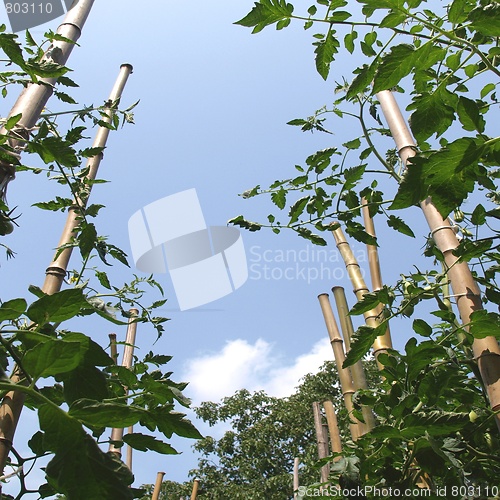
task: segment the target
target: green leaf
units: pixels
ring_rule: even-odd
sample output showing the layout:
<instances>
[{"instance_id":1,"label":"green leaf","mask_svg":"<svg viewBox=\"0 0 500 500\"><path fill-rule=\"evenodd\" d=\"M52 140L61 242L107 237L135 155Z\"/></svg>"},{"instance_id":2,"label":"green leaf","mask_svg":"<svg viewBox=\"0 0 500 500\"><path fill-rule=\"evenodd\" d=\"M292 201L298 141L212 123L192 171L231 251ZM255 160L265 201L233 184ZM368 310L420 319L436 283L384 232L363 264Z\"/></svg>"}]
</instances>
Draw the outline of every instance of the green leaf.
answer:
<instances>
[{"instance_id":1,"label":"green leaf","mask_svg":"<svg viewBox=\"0 0 500 500\"><path fill-rule=\"evenodd\" d=\"M412 104L408 106L407 110L414 110L410 118L410 125L413 133L418 142L423 142L434 134L438 137L444 133L451 125L455 117L455 112L454 108L451 104L457 99L456 95L452 94L444 87L440 86L434 93L425 92L415 97Z\"/></svg>"},{"instance_id":2,"label":"green leaf","mask_svg":"<svg viewBox=\"0 0 500 500\"><path fill-rule=\"evenodd\" d=\"M178 454L178 452L170 445L162 441L155 439L153 436L145 435L141 433L129 433L123 436L123 441L130 446L135 449L142 451L147 451L151 450L162 454Z\"/></svg>"},{"instance_id":3,"label":"green leaf","mask_svg":"<svg viewBox=\"0 0 500 500\"><path fill-rule=\"evenodd\" d=\"M40 325L50 322L61 322L69 319L75 316L84 308L88 308L88 304L82 290L77 288L57 292L51 295L46 295L33 303L29 306L26 314L32 321Z\"/></svg>"},{"instance_id":4,"label":"green leaf","mask_svg":"<svg viewBox=\"0 0 500 500\"><path fill-rule=\"evenodd\" d=\"M254 232L260 230L262 227L262 225L258 223L252 222L245 219L243 215L239 215L239 216L233 218L228 221L228 224L232 224L249 230L249 231Z\"/></svg>"},{"instance_id":5,"label":"green leaf","mask_svg":"<svg viewBox=\"0 0 500 500\"><path fill-rule=\"evenodd\" d=\"M500 5L496 2L491 2L484 6L479 6L471 11L468 17L470 23L470 27L475 29L485 35L498 37L500 33Z\"/></svg>"},{"instance_id":6,"label":"green leaf","mask_svg":"<svg viewBox=\"0 0 500 500\"><path fill-rule=\"evenodd\" d=\"M373 88L374 93L384 90L390 89L399 84L402 79L410 73L414 66L415 62L415 50L413 46L408 44L402 44L391 48L391 50L382 60L378 68L374 79Z\"/></svg>"},{"instance_id":7,"label":"green leaf","mask_svg":"<svg viewBox=\"0 0 500 500\"><path fill-rule=\"evenodd\" d=\"M6 122L4 126L6 130L12 130L22 118L22 113L17 114L17 115L9 117Z\"/></svg>"},{"instance_id":8,"label":"green leaf","mask_svg":"<svg viewBox=\"0 0 500 500\"><path fill-rule=\"evenodd\" d=\"M430 337L432 333L432 327L422 319L415 319L412 326L414 331L418 334L425 337Z\"/></svg>"},{"instance_id":9,"label":"green leaf","mask_svg":"<svg viewBox=\"0 0 500 500\"><path fill-rule=\"evenodd\" d=\"M85 223L80 233L79 238L79 246L82 257L85 259L87 258L96 245L98 240L97 236L97 232L94 223Z\"/></svg>"},{"instance_id":10,"label":"green leaf","mask_svg":"<svg viewBox=\"0 0 500 500\"><path fill-rule=\"evenodd\" d=\"M458 103L457 112L460 121L464 129L470 131L477 131L481 133L484 131L485 125L485 121L480 112L480 108L477 102L460 95Z\"/></svg>"},{"instance_id":11,"label":"green leaf","mask_svg":"<svg viewBox=\"0 0 500 500\"><path fill-rule=\"evenodd\" d=\"M315 60L316 64L316 69L323 79L326 80L329 73L331 64L334 59L334 55L338 52L338 48L340 45L338 40L335 36L335 31L329 29L329 31L324 39L312 44L316 47L315 52L316 56Z\"/></svg>"},{"instance_id":12,"label":"green leaf","mask_svg":"<svg viewBox=\"0 0 500 500\"><path fill-rule=\"evenodd\" d=\"M479 159L482 153L482 146L473 139L464 137L449 144L444 148L427 156L419 155L412 158L390 209L398 209L410 207L431 196L432 201L443 217L445 217L465 200L469 193L473 191L477 175L476 170Z\"/></svg>"},{"instance_id":13,"label":"green leaf","mask_svg":"<svg viewBox=\"0 0 500 500\"><path fill-rule=\"evenodd\" d=\"M406 438L411 439L418 437L427 433L432 436L444 435L459 431L469 422L469 417L468 413L448 412L435 410L428 412L411 413L404 418L404 427L400 433Z\"/></svg>"},{"instance_id":14,"label":"green leaf","mask_svg":"<svg viewBox=\"0 0 500 500\"><path fill-rule=\"evenodd\" d=\"M14 320L20 317L25 312L27 305L26 300L22 298L17 298L4 302L0 307L0 321L10 320Z\"/></svg>"},{"instance_id":15,"label":"green leaf","mask_svg":"<svg viewBox=\"0 0 500 500\"><path fill-rule=\"evenodd\" d=\"M390 215L387 221L388 226L392 228L405 235L415 238L415 235L409 226L400 218L393 215Z\"/></svg>"},{"instance_id":16,"label":"green leaf","mask_svg":"<svg viewBox=\"0 0 500 500\"><path fill-rule=\"evenodd\" d=\"M247 27L254 27L252 33L257 33L263 30L267 26L271 25L288 18L292 15L294 8L292 4L287 3L283 0L261 0L255 3L250 13L243 18L235 23L235 24Z\"/></svg>"},{"instance_id":17,"label":"green leaf","mask_svg":"<svg viewBox=\"0 0 500 500\"><path fill-rule=\"evenodd\" d=\"M304 227L298 227L300 228L296 229L297 233L302 237L312 242L313 244L321 246L326 246L327 244L326 240L320 236L316 234L312 233L313 232L309 229Z\"/></svg>"},{"instance_id":18,"label":"green leaf","mask_svg":"<svg viewBox=\"0 0 500 500\"><path fill-rule=\"evenodd\" d=\"M364 313L373 309L381 303L378 292L372 292L370 293L366 293L361 300L356 303L352 308L349 313L349 315L360 315Z\"/></svg>"},{"instance_id":19,"label":"green leaf","mask_svg":"<svg viewBox=\"0 0 500 500\"><path fill-rule=\"evenodd\" d=\"M271 198L274 204L280 209L284 209L286 205L286 198L287 192L283 187L279 187L281 188L277 191L271 193Z\"/></svg>"},{"instance_id":20,"label":"green leaf","mask_svg":"<svg viewBox=\"0 0 500 500\"><path fill-rule=\"evenodd\" d=\"M346 96L349 101L357 97L357 95L364 92L369 87L373 80L375 73L377 69L377 65L375 61L369 66L365 64L361 69L350 85Z\"/></svg>"},{"instance_id":21,"label":"green leaf","mask_svg":"<svg viewBox=\"0 0 500 500\"><path fill-rule=\"evenodd\" d=\"M132 500L134 496L129 486L133 481L133 477L129 469L113 454L104 453L93 439L85 433L80 423L59 408L51 405L42 405L39 409L40 428L44 433L43 440L44 448L54 452L54 456L45 469L48 480L57 490L73 500L106 499ZM82 476L85 480L81 481Z\"/></svg>"},{"instance_id":22,"label":"green leaf","mask_svg":"<svg viewBox=\"0 0 500 500\"><path fill-rule=\"evenodd\" d=\"M18 38L17 35L12 34L0 33L0 47L11 61L22 68L26 67L21 47L16 40Z\"/></svg>"},{"instance_id":23,"label":"green leaf","mask_svg":"<svg viewBox=\"0 0 500 500\"><path fill-rule=\"evenodd\" d=\"M363 356L369 352L376 338L381 335L384 335L387 329L386 322L383 322L375 328L365 325L360 326L355 332L351 341L351 348L349 351L343 364L343 368L347 368L360 360Z\"/></svg>"},{"instance_id":24,"label":"green leaf","mask_svg":"<svg viewBox=\"0 0 500 500\"><path fill-rule=\"evenodd\" d=\"M354 43L358 36L357 32L356 31L352 31L352 32L345 35L344 40L344 45L347 50L352 54L354 51L355 47Z\"/></svg>"},{"instance_id":25,"label":"green leaf","mask_svg":"<svg viewBox=\"0 0 500 500\"><path fill-rule=\"evenodd\" d=\"M52 376L71 371L77 367L82 359L82 354L81 344L77 342L70 342L63 340L59 340L48 338L47 341L36 346L26 352L23 358L23 366L30 375L35 379Z\"/></svg>"},{"instance_id":26,"label":"green leaf","mask_svg":"<svg viewBox=\"0 0 500 500\"><path fill-rule=\"evenodd\" d=\"M42 210L57 211L61 210L62 211L73 205L74 201L69 198L63 198L57 195L55 199L48 202L42 202L34 203L32 206L42 209Z\"/></svg>"},{"instance_id":27,"label":"green leaf","mask_svg":"<svg viewBox=\"0 0 500 500\"><path fill-rule=\"evenodd\" d=\"M483 205L479 204L478 204L473 211L471 215L471 222L476 225L483 225L486 221L486 217L487 213Z\"/></svg>"},{"instance_id":28,"label":"green leaf","mask_svg":"<svg viewBox=\"0 0 500 500\"><path fill-rule=\"evenodd\" d=\"M490 336L500 339L500 315L493 312L488 312L485 310L480 310L472 313L470 317L469 332L476 338L481 339Z\"/></svg>"},{"instance_id":29,"label":"green leaf","mask_svg":"<svg viewBox=\"0 0 500 500\"><path fill-rule=\"evenodd\" d=\"M303 197L299 199L290 207L289 214L290 220L289 224L292 224L298 221L300 216L303 212L309 200L309 196L305 197Z\"/></svg>"},{"instance_id":30,"label":"green leaf","mask_svg":"<svg viewBox=\"0 0 500 500\"><path fill-rule=\"evenodd\" d=\"M70 406L69 415L81 421L87 425L95 427L110 427L123 428L133 425L145 416L145 410L141 407L124 403L106 402L102 402L85 399L81 399L76 401Z\"/></svg>"}]
</instances>

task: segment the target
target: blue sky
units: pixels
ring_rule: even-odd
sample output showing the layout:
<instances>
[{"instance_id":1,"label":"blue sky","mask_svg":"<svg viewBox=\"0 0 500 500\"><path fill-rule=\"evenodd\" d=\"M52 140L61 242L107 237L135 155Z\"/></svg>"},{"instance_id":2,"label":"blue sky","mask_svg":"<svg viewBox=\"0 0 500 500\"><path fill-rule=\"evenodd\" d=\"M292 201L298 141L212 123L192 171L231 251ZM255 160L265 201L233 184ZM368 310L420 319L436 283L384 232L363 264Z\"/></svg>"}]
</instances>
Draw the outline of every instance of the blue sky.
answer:
<instances>
[{"instance_id":1,"label":"blue sky","mask_svg":"<svg viewBox=\"0 0 500 500\"><path fill-rule=\"evenodd\" d=\"M112 183L95 186L91 200L107 206L98 220L98 231L129 253L127 222L132 214L154 200L195 187L208 225L222 225L241 212L252 220L264 220L273 207L265 197L245 200L237 195L259 183L263 186L291 175L294 164L300 164L315 150L339 144L357 136L348 123L331 136L305 134L285 123L291 119L309 116L318 108L333 101L333 82L343 76L335 72L326 84L315 71L310 35L297 24L277 34L272 28L253 36L248 29L231 24L249 12L253 2L138 2L127 0L96 2L79 43L68 62L80 87L71 94L83 105L105 101L121 66L125 61L135 66L121 102L126 105L141 100L135 111L135 123L111 135L99 175ZM196 310L179 311L169 275L157 275L169 299L162 314L171 318L162 339L156 343L153 329L139 327L137 342L142 356L150 350L175 356L170 364L175 379L191 382L186 392L197 403L230 395L239 388L264 389L278 396L289 394L302 376L332 357L317 297L335 285L345 285L350 305L354 298L331 237L325 254L294 234L242 233L249 263L249 281L234 293ZM66 193L57 185L42 177L21 173L9 187L8 200L11 207L18 206L20 227L5 242L17 252L15 260L1 262L2 300L26 295L29 283L41 285L64 222L65 214L40 211L30 205ZM412 226L419 237L414 242L385 227L376 227L381 240L382 271L386 282L394 282L401 273L408 274L422 249L428 231L416 208ZM165 456L136 452L134 461L135 485L155 481L156 470L166 471L166 479L185 481L189 469L197 465L187 440L173 443L184 455ZM94 339L106 345L109 332L125 334L103 320L92 323ZM402 347L412 331L409 323L392 329L396 347ZM36 419L25 410L17 437L22 451L23 428L36 424ZM119 282L129 279L130 273L118 264L109 273ZM38 39L46 28L57 29L60 19L31 31ZM364 246L355 242L353 251L364 260ZM54 111L64 109L62 104L52 99L47 107ZM346 68L353 61L341 60L337 67ZM2 107L2 117L8 113L8 107ZM7 22L2 11L0 22Z\"/></svg>"}]
</instances>

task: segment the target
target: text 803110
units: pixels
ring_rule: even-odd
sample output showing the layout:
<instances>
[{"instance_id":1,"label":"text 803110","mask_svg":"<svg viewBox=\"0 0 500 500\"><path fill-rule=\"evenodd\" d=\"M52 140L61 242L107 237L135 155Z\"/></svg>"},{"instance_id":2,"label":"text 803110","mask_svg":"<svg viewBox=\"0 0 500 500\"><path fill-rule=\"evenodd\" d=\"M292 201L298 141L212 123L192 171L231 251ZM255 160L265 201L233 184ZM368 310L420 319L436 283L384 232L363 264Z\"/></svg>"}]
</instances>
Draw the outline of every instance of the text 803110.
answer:
<instances>
[{"instance_id":1,"label":"text 803110","mask_svg":"<svg viewBox=\"0 0 500 500\"><path fill-rule=\"evenodd\" d=\"M42 3L31 2L33 3L25 2L13 2L11 3L4 3L8 14L51 14L53 9L52 3L48 2Z\"/></svg>"}]
</instances>

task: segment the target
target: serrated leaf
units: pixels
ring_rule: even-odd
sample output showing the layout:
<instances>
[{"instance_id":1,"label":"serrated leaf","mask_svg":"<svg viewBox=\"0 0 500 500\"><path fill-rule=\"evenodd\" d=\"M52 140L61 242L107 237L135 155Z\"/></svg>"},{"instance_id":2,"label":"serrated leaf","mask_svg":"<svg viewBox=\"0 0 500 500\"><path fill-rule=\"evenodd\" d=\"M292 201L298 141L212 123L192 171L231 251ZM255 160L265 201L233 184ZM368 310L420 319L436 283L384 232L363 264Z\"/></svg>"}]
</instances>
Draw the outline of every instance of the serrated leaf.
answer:
<instances>
[{"instance_id":1,"label":"serrated leaf","mask_svg":"<svg viewBox=\"0 0 500 500\"><path fill-rule=\"evenodd\" d=\"M464 129L468 131L477 131L481 133L484 131L485 125L485 121L480 112L480 108L476 102L463 96L460 96L458 101L457 112L460 121Z\"/></svg>"},{"instance_id":2,"label":"serrated leaf","mask_svg":"<svg viewBox=\"0 0 500 500\"><path fill-rule=\"evenodd\" d=\"M330 70L330 66L334 59L334 55L338 53L338 49L340 45L338 40L335 36L335 31L330 30L324 39L314 43L316 47L315 52L316 56L315 61L317 71L325 81L327 79Z\"/></svg>"},{"instance_id":3,"label":"serrated leaf","mask_svg":"<svg viewBox=\"0 0 500 500\"><path fill-rule=\"evenodd\" d=\"M372 292L370 293L366 293L361 300L356 303L349 312L349 315L360 315L364 313L373 309L381 303L378 292Z\"/></svg>"},{"instance_id":4,"label":"serrated leaf","mask_svg":"<svg viewBox=\"0 0 500 500\"><path fill-rule=\"evenodd\" d=\"M178 454L178 452L170 445L151 436L140 433L129 433L123 436L123 441L130 446L135 449L142 451L154 451L158 453L165 454Z\"/></svg>"},{"instance_id":5,"label":"serrated leaf","mask_svg":"<svg viewBox=\"0 0 500 500\"><path fill-rule=\"evenodd\" d=\"M45 295L30 305L26 313L29 318L34 322L40 325L50 322L61 322L69 319L75 316L84 308L88 308L88 304L82 290L77 288L57 292L51 295Z\"/></svg>"},{"instance_id":6,"label":"serrated leaf","mask_svg":"<svg viewBox=\"0 0 500 500\"><path fill-rule=\"evenodd\" d=\"M79 235L79 248L82 256L85 260L96 246L98 240L95 225L91 223L85 223Z\"/></svg>"},{"instance_id":7,"label":"serrated leaf","mask_svg":"<svg viewBox=\"0 0 500 500\"><path fill-rule=\"evenodd\" d=\"M240 215L230 220L229 219L228 224L232 224L243 228L248 230L252 232L260 230L262 228L261 224L249 221L245 219L243 215Z\"/></svg>"},{"instance_id":8,"label":"serrated leaf","mask_svg":"<svg viewBox=\"0 0 500 500\"><path fill-rule=\"evenodd\" d=\"M472 313L470 317L469 331L473 336L475 338L481 339L490 336L500 339L500 315L496 313L484 310L480 310Z\"/></svg>"},{"instance_id":9,"label":"serrated leaf","mask_svg":"<svg viewBox=\"0 0 500 500\"><path fill-rule=\"evenodd\" d=\"M27 305L26 300L22 298L17 298L2 303L0 307L0 321L11 320L17 319L25 312Z\"/></svg>"},{"instance_id":10,"label":"serrated leaf","mask_svg":"<svg viewBox=\"0 0 500 500\"><path fill-rule=\"evenodd\" d=\"M470 22L470 26L485 35L498 37L500 33L500 5L496 2L491 2L484 6L478 6L470 12L468 19Z\"/></svg>"},{"instance_id":11,"label":"serrated leaf","mask_svg":"<svg viewBox=\"0 0 500 500\"><path fill-rule=\"evenodd\" d=\"M257 33L263 30L267 26L271 25L290 17L292 15L294 8L292 4L287 3L283 0L260 0L259 2L255 2L254 6L250 12L243 18L235 23L235 24L247 27L253 27L252 33Z\"/></svg>"},{"instance_id":12,"label":"serrated leaf","mask_svg":"<svg viewBox=\"0 0 500 500\"><path fill-rule=\"evenodd\" d=\"M375 328L365 325L360 326L355 332L351 341L351 347L342 366L346 368L352 365L361 359L364 355L368 353L376 338L381 335L385 334L387 327L386 323L384 322Z\"/></svg>"},{"instance_id":13,"label":"serrated leaf","mask_svg":"<svg viewBox=\"0 0 500 500\"><path fill-rule=\"evenodd\" d=\"M307 196L299 199L290 207L289 214L288 214L290 218L289 224L292 224L298 221L300 216L303 212L309 200L309 196Z\"/></svg>"},{"instance_id":14,"label":"serrated leaf","mask_svg":"<svg viewBox=\"0 0 500 500\"><path fill-rule=\"evenodd\" d=\"M124 428L135 424L145 415L146 411L141 407L124 403L108 402L101 402L85 399L80 399L71 405L68 412L70 416L83 422L87 425L98 427L109 427Z\"/></svg>"},{"instance_id":15,"label":"serrated leaf","mask_svg":"<svg viewBox=\"0 0 500 500\"><path fill-rule=\"evenodd\" d=\"M271 193L271 198L274 204L280 209L284 209L286 205L286 198L287 192L282 186L279 190Z\"/></svg>"},{"instance_id":16,"label":"serrated leaf","mask_svg":"<svg viewBox=\"0 0 500 500\"><path fill-rule=\"evenodd\" d=\"M431 195L434 204L444 218L458 206L460 206L469 193L473 191L477 178L476 167L482 152L482 147L474 139L465 137L448 144L445 148L429 155L428 157L417 155L411 161L400 185L394 200L389 209L398 209L405 208L417 204Z\"/></svg>"},{"instance_id":17,"label":"serrated leaf","mask_svg":"<svg viewBox=\"0 0 500 500\"><path fill-rule=\"evenodd\" d=\"M76 342L70 342L63 340L50 339L45 342L37 345L26 352L23 358L23 366L31 376L35 379L57 375L63 373L70 372L78 366L82 359L83 353L80 343Z\"/></svg>"},{"instance_id":18,"label":"serrated leaf","mask_svg":"<svg viewBox=\"0 0 500 500\"><path fill-rule=\"evenodd\" d=\"M400 218L393 215L390 215L387 221L388 226L392 228L405 235L415 238L415 235L409 226Z\"/></svg>"},{"instance_id":19,"label":"serrated leaf","mask_svg":"<svg viewBox=\"0 0 500 500\"><path fill-rule=\"evenodd\" d=\"M12 130L22 118L22 113L19 113L19 114L9 117L6 122L4 126L6 130Z\"/></svg>"}]
</instances>

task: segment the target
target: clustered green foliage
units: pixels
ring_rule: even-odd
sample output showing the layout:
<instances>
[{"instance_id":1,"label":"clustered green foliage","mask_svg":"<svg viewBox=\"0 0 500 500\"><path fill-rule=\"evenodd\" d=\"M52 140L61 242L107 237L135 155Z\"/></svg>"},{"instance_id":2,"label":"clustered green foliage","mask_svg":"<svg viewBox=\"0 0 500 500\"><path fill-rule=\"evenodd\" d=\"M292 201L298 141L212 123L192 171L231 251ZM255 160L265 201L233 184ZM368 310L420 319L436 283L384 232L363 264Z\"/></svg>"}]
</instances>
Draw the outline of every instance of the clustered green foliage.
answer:
<instances>
[{"instance_id":1,"label":"clustered green foliage","mask_svg":"<svg viewBox=\"0 0 500 500\"><path fill-rule=\"evenodd\" d=\"M189 401L181 394L187 384L174 382L164 367L171 357L150 352L140 360L136 356L131 370L116 365L106 351L87 334L73 331L74 325L84 324L89 316L99 316L107 320L123 329L132 321L147 325L160 337L167 319L153 314L166 300L158 300L150 306L143 305L144 286L156 288L163 294L160 286L151 278L135 278L120 286L113 285L103 268L114 260L128 267L126 253L100 236L93 220L103 206L87 203L92 185L103 181L88 179L85 159L102 153L101 149L79 147L89 124L116 130L124 122L133 122L132 107L121 112L118 102L107 102L102 106L43 114L35 128L26 135L25 150L43 166L33 167L22 164L19 153L8 146L8 137L17 137L20 114L4 120L5 135L1 137L0 162L17 170L43 174L67 189L67 197L58 196L53 200L34 203L39 209L53 211L75 210L78 218L76 233L69 246L80 254L79 269L68 272L63 289L48 296L38 286L30 285L31 298L3 298L0 302L0 389L2 397L11 390L25 395L25 405L38 414L39 429L29 440L31 456L21 456L14 443L5 475L15 470L20 484L17 498L35 493L44 498L60 493L73 500L137 498L143 492L132 488L133 475L116 454L102 451L109 446L109 428L123 428L135 425L135 432L127 434L115 446L126 444L137 450L170 455L178 452L158 435L168 439L174 434L189 438L201 438L200 434L176 407L189 407ZM46 42L39 46L27 32L25 47L18 42L17 35L6 33L4 25L0 31L0 46L12 67L0 74L4 98L9 88L41 83L39 77L58 78L53 93L66 105L76 103L70 96L59 90L61 86L72 87L78 86L67 76L68 68L42 61L44 45L62 37L48 33ZM46 482L35 491L27 489L26 477L41 457L49 459L45 468ZM9 233L15 222L3 199L1 208L0 232ZM136 308L140 313L132 318L129 308ZM17 379L6 375L13 370L17 373ZM93 261L100 261L100 266L90 267ZM110 123L106 120L111 111L114 115ZM59 119L71 118L60 124ZM15 498L4 494L1 498Z\"/></svg>"},{"instance_id":2,"label":"clustered green foliage","mask_svg":"<svg viewBox=\"0 0 500 500\"><path fill-rule=\"evenodd\" d=\"M197 416L210 425L221 425L230 427L219 440L208 436L196 442L194 447L201 455L196 469L190 471L190 477L199 479L198 499L205 499L286 500L293 496L292 478L294 458L300 458L300 484L313 484L317 482L318 472L316 467L317 449L312 409L312 402L334 401L337 408L344 441L350 440L347 413L340 403L342 397L337 372L333 362L326 362L317 373L306 375L292 395L284 398L272 397L262 391L252 393L243 389L217 403L208 401L195 409ZM178 483L170 482L163 483L160 498L168 499L191 494L192 482ZM367 364L371 381L378 380L373 360ZM149 486L150 494L153 486Z\"/></svg>"},{"instance_id":3,"label":"clustered green foliage","mask_svg":"<svg viewBox=\"0 0 500 500\"><path fill-rule=\"evenodd\" d=\"M498 181L500 174L500 139L496 134L499 105L497 94L500 72L500 3L493 0L454 0L448 3L417 0L318 0L308 8L300 5L300 11L284 0L258 0L248 14L236 23L257 33L271 25L280 31L294 22L302 23L306 32L312 32L316 70L325 81L336 67L335 100L306 118L297 118L288 123L305 131L328 134L337 128L347 129L346 120L357 124L358 135L340 145L331 134L332 145L307 157L304 165L295 165L296 173L263 189L260 185L243 193L244 199L268 194L273 204L287 215L283 221L278 214L269 214L267 223L251 222L241 215L229 221L253 232L269 226L276 234L288 228L316 244L327 245L326 232L340 223L351 238L376 246L378 241L366 232L361 222L361 207L366 204L376 223L386 222L387 226L411 238L416 238L406 211L429 196L443 217L452 216L461 243L453 252L460 262L468 262L483 293L484 310L473 312L469 325L461 325L455 316L443 256L428 236L423 254L430 258L430 269L401 274L400 281L368 295L350 311L355 316L380 305L384 306L379 328L359 327L345 366L363 357L377 337L385 332L387 320L399 316L413 317L410 331L424 340L409 339L404 352L390 351L382 356L384 381L372 390L357 394L357 403L373 406L378 426L353 445L346 448L340 460L332 464L332 477L344 485L410 488L421 484L424 477L434 498L447 487L447 497L484 498L493 492L484 488L498 485L499 462L497 452L500 442L486 393L481 385L471 347L473 339L488 336L500 337L500 292L496 275L500 269L499 230L494 226L500 215ZM388 90L394 92L410 112L410 128L416 140L415 155L406 167L399 159L388 129L381 118L377 93ZM414 316L420 303L435 304L435 310L424 318ZM353 63L352 75L344 75L346 54ZM341 71L333 64L340 55L344 56Z\"/></svg>"}]
</instances>

